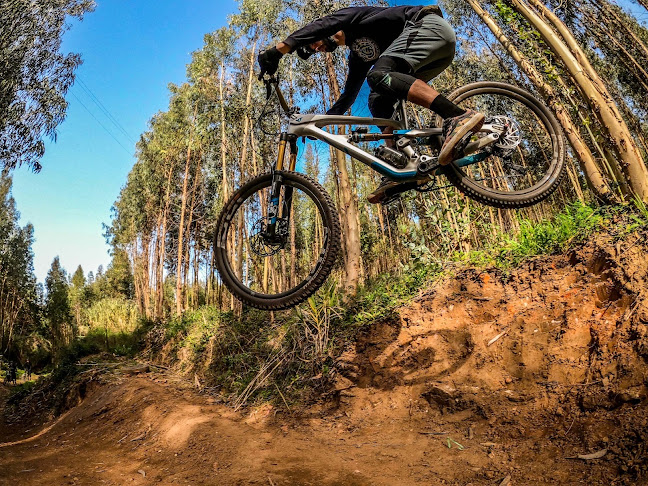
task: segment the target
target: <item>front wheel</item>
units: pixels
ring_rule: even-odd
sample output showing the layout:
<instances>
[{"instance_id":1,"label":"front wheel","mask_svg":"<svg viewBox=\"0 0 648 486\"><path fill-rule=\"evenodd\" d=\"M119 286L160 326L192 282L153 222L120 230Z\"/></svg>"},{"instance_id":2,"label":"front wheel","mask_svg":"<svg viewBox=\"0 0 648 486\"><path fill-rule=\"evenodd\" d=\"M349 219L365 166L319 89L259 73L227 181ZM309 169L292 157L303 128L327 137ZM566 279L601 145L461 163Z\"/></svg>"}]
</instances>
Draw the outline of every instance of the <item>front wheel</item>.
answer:
<instances>
[{"instance_id":1,"label":"front wheel","mask_svg":"<svg viewBox=\"0 0 648 486\"><path fill-rule=\"evenodd\" d=\"M501 208L518 208L533 205L546 198L556 190L565 173L565 145L561 127L548 109L530 93L518 87L498 82L480 82L467 85L453 92L449 97L453 102L463 108L483 112L486 118L485 125L502 128L502 135L498 140L481 151L458 160L441 169L452 184L469 197L485 204ZM486 134L481 132L472 138L476 139Z\"/></svg>"},{"instance_id":2,"label":"front wheel","mask_svg":"<svg viewBox=\"0 0 648 486\"><path fill-rule=\"evenodd\" d=\"M340 225L338 215L330 195L314 180L303 174L285 171L276 171L252 179L240 188L225 205L219 217L214 242L215 260L221 279L234 296L248 305L264 310L279 310L293 307L308 298L323 284L331 272L340 248ZM274 177L276 198L271 198Z\"/></svg>"}]
</instances>

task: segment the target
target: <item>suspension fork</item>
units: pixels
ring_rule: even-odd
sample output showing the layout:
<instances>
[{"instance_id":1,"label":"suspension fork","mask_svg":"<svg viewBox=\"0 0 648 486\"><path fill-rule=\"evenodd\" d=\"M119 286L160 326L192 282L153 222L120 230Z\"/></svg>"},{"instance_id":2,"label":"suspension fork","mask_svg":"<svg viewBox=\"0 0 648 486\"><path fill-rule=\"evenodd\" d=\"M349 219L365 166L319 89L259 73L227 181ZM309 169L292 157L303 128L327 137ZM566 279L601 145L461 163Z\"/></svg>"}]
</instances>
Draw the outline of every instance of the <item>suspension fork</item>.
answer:
<instances>
[{"instance_id":1,"label":"suspension fork","mask_svg":"<svg viewBox=\"0 0 648 486\"><path fill-rule=\"evenodd\" d=\"M284 197L281 214L282 218L289 222L291 214L292 205L293 187L289 186L285 188ZM293 136L289 137L288 141L290 148L289 171L294 172L295 170L298 150L296 140L297 142L297 137Z\"/></svg>"},{"instance_id":2,"label":"suspension fork","mask_svg":"<svg viewBox=\"0 0 648 486\"><path fill-rule=\"evenodd\" d=\"M295 171L297 154L298 150L296 141L297 137L283 132L280 137L277 162L272 171L272 180L270 196L270 200L268 208L268 224L266 228L266 237L273 241L283 240L282 235L277 235L276 228L277 220L281 219L288 224L291 212L292 202L293 188L289 186L285 187L284 196L281 207L279 207L282 183L283 179L281 173L284 167L287 146L291 147L288 168L291 171Z\"/></svg>"}]
</instances>

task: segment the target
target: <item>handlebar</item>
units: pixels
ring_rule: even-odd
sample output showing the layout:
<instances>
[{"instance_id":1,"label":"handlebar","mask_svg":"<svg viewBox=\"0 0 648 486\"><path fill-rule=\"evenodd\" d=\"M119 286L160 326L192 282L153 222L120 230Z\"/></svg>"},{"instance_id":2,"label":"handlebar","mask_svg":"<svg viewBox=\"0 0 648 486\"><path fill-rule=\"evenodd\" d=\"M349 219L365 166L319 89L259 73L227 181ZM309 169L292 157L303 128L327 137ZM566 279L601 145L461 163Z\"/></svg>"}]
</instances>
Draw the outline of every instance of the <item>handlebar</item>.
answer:
<instances>
[{"instance_id":1,"label":"handlebar","mask_svg":"<svg viewBox=\"0 0 648 486\"><path fill-rule=\"evenodd\" d=\"M274 88L278 98L281 107L284 112L289 116L297 112L297 108L289 106L282 93L279 87L279 82L276 76L272 75L273 76L264 76L263 81L265 85L266 89L266 100L270 98L272 89Z\"/></svg>"}]
</instances>

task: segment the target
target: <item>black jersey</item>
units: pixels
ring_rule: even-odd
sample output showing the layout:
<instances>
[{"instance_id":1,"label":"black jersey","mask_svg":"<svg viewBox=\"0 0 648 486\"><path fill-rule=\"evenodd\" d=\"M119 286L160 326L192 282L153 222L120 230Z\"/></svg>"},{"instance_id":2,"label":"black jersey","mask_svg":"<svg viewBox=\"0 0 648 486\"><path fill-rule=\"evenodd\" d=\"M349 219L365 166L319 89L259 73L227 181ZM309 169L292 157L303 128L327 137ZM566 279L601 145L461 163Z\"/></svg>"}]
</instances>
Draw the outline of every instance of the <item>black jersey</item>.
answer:
<instances>
[{"instance_id":1,"label":"black jersey","mask_svg":"<svg viewBox=\"0 0 648 486\"><path fill-rule=\"evenodd\" d=\"M312 22L290 35L284 42L292 51L299 47L306 46L341 31L345 33L345 44L350 48L349 63L349 69L344 91L341 96L327 113L332 114L342 114L348 110L355 100L369 70L379 57L403 31L407 22L415 18L423 6L400 6L396 7L351 7L342 9Z\"/></svg>"}]
</instances>

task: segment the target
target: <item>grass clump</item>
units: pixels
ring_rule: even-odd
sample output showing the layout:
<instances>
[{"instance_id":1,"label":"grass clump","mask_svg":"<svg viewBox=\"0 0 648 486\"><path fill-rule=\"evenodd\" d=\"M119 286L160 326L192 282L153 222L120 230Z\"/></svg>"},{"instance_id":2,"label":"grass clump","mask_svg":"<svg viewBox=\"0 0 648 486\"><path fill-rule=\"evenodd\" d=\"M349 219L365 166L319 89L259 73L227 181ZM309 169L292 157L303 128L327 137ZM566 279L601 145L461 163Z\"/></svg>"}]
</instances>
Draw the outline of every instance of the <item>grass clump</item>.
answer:
<instances>
[{"instance_id":1,"label":"grass clump","mask_svg":"<svg viewBox=\"0 0 648 486\"><path fill-rule=\"evenodd\" d=\"M594 208L580 202L576 202L571 204L553 218L534 225L527 220L521 222L519 233L508 240L495 257L495 261L499 267L513 267L519 265L523 260L533 256L553 254L565 251L576 244L581 243L594 232L601 228L605 219L600 209Z\"/></svg>"}]
</instances>

